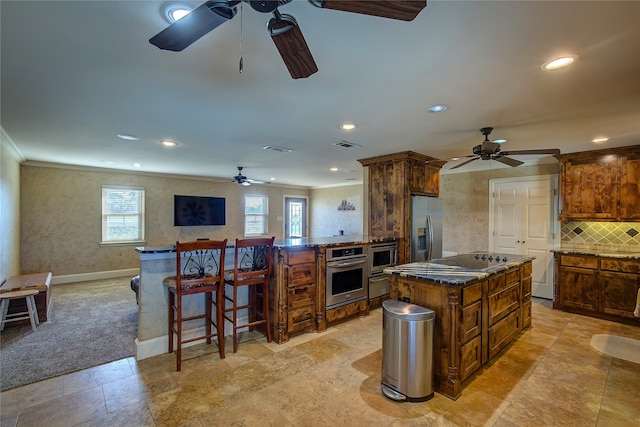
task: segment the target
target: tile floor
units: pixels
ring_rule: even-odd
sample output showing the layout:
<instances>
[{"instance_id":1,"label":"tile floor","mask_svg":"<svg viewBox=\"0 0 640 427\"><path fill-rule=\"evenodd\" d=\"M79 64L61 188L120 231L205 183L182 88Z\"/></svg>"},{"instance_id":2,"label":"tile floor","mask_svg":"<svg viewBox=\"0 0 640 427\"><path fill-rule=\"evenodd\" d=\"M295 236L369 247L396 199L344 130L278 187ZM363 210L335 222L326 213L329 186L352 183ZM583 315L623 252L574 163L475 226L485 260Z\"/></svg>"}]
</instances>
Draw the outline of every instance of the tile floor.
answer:
<instances>
[{"instance_id":1,"label":"tile floor","mask_svg":"<svg viewBox=\"0 0 640 427\"><path fill-rule=\"evenodd\" d=\"M176 373L174 355L162 355L137 362L131 358L9 390L0 394L1 426L182 426L191 427L214 426L400 426L411 425L463 426L640 426L640 365L604 355L590 347L590 339L593 334L606 333L640 339L640 327L622 325L552 310L546 300L535 300L533 307L533 329L524 332L495 362L483 368L464 389L460 398L454 401L439 395L424 403L400 403L387 400L380 393L382 309L332 328L323 334L306 334L280 346L257 336L241 344L238 352L220 360L215 347L195 346L190 353L205 352L209 354L184 361L182 372Z\"/></svg>"}]
</instances>

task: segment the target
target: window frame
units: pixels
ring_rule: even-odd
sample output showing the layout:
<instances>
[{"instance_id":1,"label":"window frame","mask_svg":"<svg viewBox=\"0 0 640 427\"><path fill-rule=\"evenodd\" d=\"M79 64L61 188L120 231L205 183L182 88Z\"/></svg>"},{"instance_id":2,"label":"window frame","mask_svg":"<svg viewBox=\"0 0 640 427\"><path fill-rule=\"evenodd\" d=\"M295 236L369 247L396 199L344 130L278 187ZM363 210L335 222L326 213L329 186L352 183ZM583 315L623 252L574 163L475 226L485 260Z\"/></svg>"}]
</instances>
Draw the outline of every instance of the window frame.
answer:
<instances>
[{"instance_id":1,"label":"window frame","mask_svg":"<svg viewBox=\"0 0 640 427\"><path fill-rule=\"evenodd\" d=\"M146 195L144 187L130 186L107 185L103 185L101 192L101 239L100 246L132 245L137 244L142 244L146 243L145 238L145 201ZM131 214L113 214L107 213L107 196L109 191L133 191L138 192L138 212ZM107 219L112 216L123 217L134 217L138 218L138 238L122 240L109 239L107 228Z\"/></svg>"},{"instance_id":2,"label":"window frame","mask_svg":"<svg viewBox=\"0 0 640 427\"><path fill-rule=\"evenodd\" d=\"M244 194L244 237L253 237L266 236L268 233L268 226L269 204L269 199L267 195L259 194ZM263 203L263 213L259 214L251 213L247 213L247 200L250 198L258 198L262 199ZM251 217L252 218L262 218L262 228L261 233L248 233L247 228L247 219Z\"/></svg>"}]
</instances>

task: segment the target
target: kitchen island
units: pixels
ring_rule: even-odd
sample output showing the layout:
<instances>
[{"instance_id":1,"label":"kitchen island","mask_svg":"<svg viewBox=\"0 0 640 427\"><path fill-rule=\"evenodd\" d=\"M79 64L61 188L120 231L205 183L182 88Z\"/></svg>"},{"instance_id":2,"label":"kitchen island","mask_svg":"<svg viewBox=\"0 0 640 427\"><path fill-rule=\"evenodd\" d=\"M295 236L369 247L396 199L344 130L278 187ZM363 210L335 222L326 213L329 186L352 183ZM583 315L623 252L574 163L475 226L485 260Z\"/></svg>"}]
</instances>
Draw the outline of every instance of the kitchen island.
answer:
<instances>
[{"instance_id":1,"label":"kitchen island","mask_svg":"<svg viewBox=\"0 0 640 427\"><path fill-rule=\"evenodd\" d=\"M434 390L452 399L457 399L460 395L463 382L482 366L494 358L525 328L531 328L531 278L533 257L503 254L473 253L391 267L384 270L391 279L391 299L413 303L434 310L436 314L433 347Z\"/></svg>"},{"instance_id":2,"label":"kitchen island","mask_svg":"<svg viewBox=\"0 0 640 427\"><path fill-rule=\"evenodd\" d=\"M325 310L325 294L326 252L328 248L361 245L366 247L371 243L396 240L358 235L342 235L325 237L280 239L274 242L274 263L270 290L271 324L274 340L278 343L286 342L292 336L304 333L325 331L327 327L350 318L368 313L367 298L332 310ZM135 346L135 355L138 360L164 353L168 350L168 300L167 289L162 283L165 277L175 275L175 246L139 247L135 249L140 258L140 271L138 313L138 330ZM186 314L195 314L204 311L203 298L190 296L185 299L183 309ZM233 270L235 241L229 241L225 257L225 270ZM244 289L239 297L242 302L249 299ZM230 326L226 325L225 336L231 333ZM185 335L194 334L196 330L186 330Z\"/></svg>"}]
</instances>

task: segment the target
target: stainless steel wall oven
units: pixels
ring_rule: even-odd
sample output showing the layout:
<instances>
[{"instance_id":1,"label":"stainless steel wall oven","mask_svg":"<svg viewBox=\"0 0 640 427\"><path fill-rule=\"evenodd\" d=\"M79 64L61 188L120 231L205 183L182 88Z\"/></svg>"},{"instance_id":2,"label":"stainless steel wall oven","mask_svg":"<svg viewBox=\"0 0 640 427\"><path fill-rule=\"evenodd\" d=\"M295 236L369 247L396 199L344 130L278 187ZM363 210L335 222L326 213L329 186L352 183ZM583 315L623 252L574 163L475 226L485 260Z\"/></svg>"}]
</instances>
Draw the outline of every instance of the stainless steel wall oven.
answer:
<instances>
[{"instance_id":1,"label":"stainless steel wall oven","mask_svg":"<svg viewBox=\"0 0 640 427\"><path fill-rule=\"evenodd\" d=\"M328 248L326 255L326 308L329 309L368 298L367 297L367 254L365 246L351 246L345 247Z\"/></svg>"},{"instance_id":2,"label":"stainless steel wall oven","mask_svg":"<svg viewBox=\"0 0 640 427\"><path fill-rule=\"evenodd\" d=\"M390 293L390 283L386 274L382 271L387 267L395 266L397 262L397 243L374 244L370 246L368 255L369 265L368 290L369 299L376 298Z\"/></svg>"}]
</instances>

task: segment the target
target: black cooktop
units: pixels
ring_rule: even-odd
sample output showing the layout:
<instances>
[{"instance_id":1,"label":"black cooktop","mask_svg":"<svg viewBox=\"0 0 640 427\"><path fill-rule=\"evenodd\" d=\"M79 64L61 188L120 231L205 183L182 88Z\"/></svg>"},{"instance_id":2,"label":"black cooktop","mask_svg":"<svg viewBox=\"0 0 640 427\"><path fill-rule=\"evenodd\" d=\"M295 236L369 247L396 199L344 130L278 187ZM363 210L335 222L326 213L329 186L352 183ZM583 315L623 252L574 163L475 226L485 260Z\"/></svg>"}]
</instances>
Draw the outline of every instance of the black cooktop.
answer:
<instances>
[{"instance_id":1,"label":"black cooktop","mask_svg":"<svg viewBox=\"0 0 640 427\"><path fill-rule=\"evenodd\" d=\"M501 254L477 253L479 254L464 254L428 261L433 263L460 267L475 270L482 270L487 268L501 265L510 260L507 255Z\"/></svg>"}]
</instances>

